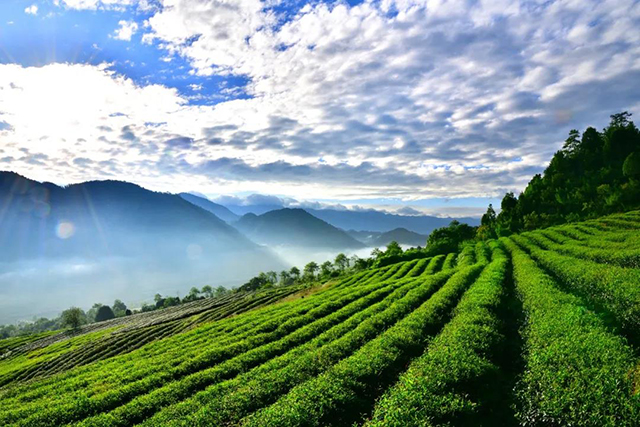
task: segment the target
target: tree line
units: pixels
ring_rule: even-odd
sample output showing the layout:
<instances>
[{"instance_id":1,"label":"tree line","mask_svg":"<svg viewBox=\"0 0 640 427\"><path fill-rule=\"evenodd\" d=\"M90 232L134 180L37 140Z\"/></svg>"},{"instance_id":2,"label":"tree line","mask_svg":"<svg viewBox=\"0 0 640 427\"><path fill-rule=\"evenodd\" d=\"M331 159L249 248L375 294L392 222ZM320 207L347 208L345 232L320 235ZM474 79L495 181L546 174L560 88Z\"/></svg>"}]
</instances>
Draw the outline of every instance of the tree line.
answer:
<instances>
[{"instance_id":1,"label":"tree line","mask_svg":"<svg viewBox=\"0 0 640 427\"><path fill-rule=\"evenodd\" d=\"M627 211L640 207L640 131L630 119L631 113L624 112L611 115L609 125L600 132L590 126L582 134L577 130L571 130L562 148L556 152L544 172L533 177L524 191L517 196L512 192L506 193L501 203L501 210L498 215L491 204L483 217L476 235L481 239L488 239L520 232L598 217L608 214Z\"/></svg>"},{"instance_id":2,"label":"tree line","mask_svg":"<svg viewBox=\"0 0 640 427\"><path fill-rule=\"evenodd\" d=\"M87 312L78 307L71 307L63 312L57 317L50 319L42 317L31 322L21 322L17 324L0 325L0 339L18 336L65 329L76 330L85 325L131 315L136 313L152 311L182 304L200 299L217 297L221 297L234 290L219 286L215 288L206 284L200 289L192 287L187 295L182 298L178 296L163 296L157 293L154 297L154 303L143 303L139 309L129 309L126 304L119 299L115 300L111 306L96 302Z\"/></svg>"},{"instance_id":3,"label":"tree line","mask_svg":"<svg viewBox=\"0 0 640 427\"><path fill-rule=\"evenodd\" d=\"M306 264L301 270L295 266L288 270L283 270L279 273L273 271L263 272L252 278L246 283L239 287L236 291L252 291L280 286L287 286L305 284L310 285L319 281L323 281L338 277L351 272L360 271L370 266L370 261L359 257L355 255L350 258L342 252L335 257L333 261L326 261L320 264L313 261Z\"/></svg>"}]
</instances>

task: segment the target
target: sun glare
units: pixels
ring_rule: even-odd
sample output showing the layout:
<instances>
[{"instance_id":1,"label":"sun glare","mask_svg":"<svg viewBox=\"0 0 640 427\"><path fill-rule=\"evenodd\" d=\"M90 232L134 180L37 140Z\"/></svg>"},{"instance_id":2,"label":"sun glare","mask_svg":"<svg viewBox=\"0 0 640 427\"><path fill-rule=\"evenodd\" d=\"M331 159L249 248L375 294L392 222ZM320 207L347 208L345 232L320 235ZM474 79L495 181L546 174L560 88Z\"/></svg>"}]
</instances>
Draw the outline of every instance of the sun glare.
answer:
<instances>
[{"instance_id":1,"label":"sun glare","mask_svg":"<svg viewBox=\"0 0 640 427\"><path fill-rule=\"evenodd\" d=\"M75 228L72 222L60 222L56 228L56 232L57 236L61 239L67 239L73 236L75 232Z\"/></svg>"}]
</instances>

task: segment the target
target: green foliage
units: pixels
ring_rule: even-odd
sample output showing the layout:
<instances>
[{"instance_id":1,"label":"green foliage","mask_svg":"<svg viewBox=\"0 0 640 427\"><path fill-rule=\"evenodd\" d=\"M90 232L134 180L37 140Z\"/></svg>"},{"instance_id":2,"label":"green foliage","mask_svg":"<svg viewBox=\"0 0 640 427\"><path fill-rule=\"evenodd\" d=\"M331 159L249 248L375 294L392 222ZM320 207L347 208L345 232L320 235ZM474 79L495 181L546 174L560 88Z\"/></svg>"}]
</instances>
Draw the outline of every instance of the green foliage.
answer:
<instances>
[{"instance_id":1,"label":"green foliage","mask_svg":"<svg viewBox=\"0 0 640 427\"><path fill-rule=\"evenodd\" d=\"M202 287L201 292L208 298L209 298L213 297L214 293L213 289L210 285L206 285Z\"/></svg>"},{"instance_id":2,"label":"green foliage","mask_svg":"<svg viewBox=\"0 0 640 427\"><path fill-rule=\"evenodd\" d=\"M395 325L382 333L379 337L369 342L354 354L338 363L326 372L292 389L285 397L274 404L251 415L244 424L249 426L298 425L302 419L306 425L325 425L329 422L342 425L354 420L348 418L358 415L362 403L361 396L366 396L382 384L388 384L403 367L410 357L423 349L425 338L437 332L439 328L448 318L448 309L452 307L467 286L476 278L482 267L474 266L459 271L425 303Z\"/></svg>"},{"instance_id":3,"label":"green foliage","mask_svg":"<svg viewBox=\"0 0 640 427\"><path fill-rule=\"evenodd\" d=\"M62 312L61 317L61 323L63 327L67 327L72 330L76 330L80 328L80 326L86 323L86 316L83 310L77 307L72 307Z\"/></svg>"},{"instance_id":4,"label":"green foliage","mask_svg":"<svg viewBox=\"0 0 640 427\"><path fill-rule=\"evenodd\" d=\"M316 276L316 273L320 268L316 262L312 261L311 261L304 266L303 273L303 279L307 281L311 281L315 280Z\"/></svg>"},{"instance_id":5,"label":"green foliage","mask_svg":"<svg viewBox=\"0 0 640 427\"><path fill-rule=\"evenodd\" d=\"M623 166L623 172L624 176L633 179L640 179L640 152L632 152L625 160Z\"/></svg>"},{"instance_id":6,"label":"green foliage","mask_svg":"<svg viewBox=\"0 0 640 427\"><path fill-rule=\"evenodd\" d=\"M127 310L127 306L120 300L116 299L113 304L112 308L113 312L116 317L120 317L124 316Z\"/></svg>"},{"instance_id":7,"label":"green foliage","mask_svg":"<svg viewBox=\"0 0 640 427\"><path fill-rule=\"evenodd\" d=\"M111 308L112 307L106 306L108 305L103 305L98 308L95 319L93 319L97 322L100 322L111 319L115 318L115 315Z\"/></svg>"},{"instance_id":8,"label":"green foliage","mask_svg":"<svg viewBox=\"0 0 640 427\"><path fill-rule=\"evenodd\" d=\"M622 338L611 333L601 319L594 313L584 308L584 302L579 297L560 291L557 283L540 269L533 260L512 241L503 240L513 257L514 279L528 319L524 333L527 341L525 359L526 367L517 390L519 400L518 417L521 424L546 426L551 425L608 426L637 425L638 415L638 399L631 395L633 384L629 374L634 368L633 352Z\"/></svg>"},{"instance_id":9,"label":"green foliage","mask_svg":"<svg viewBox=\"0 0 640 427\"><path fill-rule=\"evenodd\" d=\"M457 252L461 243L474 238L476 233L476 228L472 227L467 224L453 220L449 226L437 229L430 234L427 242L426 251L430 256L441 254L446 254L452 252Z\"/></svg>"},{"instance_id":10,"label":"green foliage","mask_svg":"<svg viewBox=\"0 0 640 427\"><path fill-rule=\"evenodd\" d=\"M93 426L266 425L328 425L411 426L418 425L635 426L640 418L640 397L636 394L638 371L635 346L640 342L640 295L639 290L640 212L629 213L502 238L498 241L465 241L451 253L428 256L426 248L367 260L352 259L345 268L338 259L315 268L314 279L327 274L333 279L311 289L289 270L261 275L265 281L278 281L273 289L244 292L223 292L219 300L200 299L170 310L127 317L81 329L78 333L0 340L0 425L48 426L67 425ZM376 268L384 259L398 262ZM295 280L298 286L278 286ZM170 299L158 296L156 304ZM490 212L484 225L492 223ZM205 295L218 291L203 289Z\"/></svg>"},{"instance_id":11,"label":"green foliage","mask_svg":"<svg viewBox=\"0 0 640 427\"><path fill-rule=\"evenodd\" d=\"M562 149L555 154L543 175L535 175L524 191L517 197L512 193L507 193L502 201L500 214L497 216L494 228L483 225L479 231L481 238L491 238L494 232L499 236L505 236L525 230L531 230L568 222L601 216L608 213L625 211L640 206L640 184L637 180L640 176L640 132L630 120L631 114L624 112L612 115L610 125L601 132L589 127L581 136L577 130L572 130Z\"/></svg>"},{"instance_id":12,"label":"green foliage","mask_svg":"<svg viewBox=\"0 0 640 427\"><path fill-rule=\"evenodd\" d=\"M494 252L494 259L465 294L455 310L453 319L431 343L423 355L415 359L393 387L389 388L377 403L371 419L365 426L405 426L418 424L422 420L431 420L432 424L445 425L490 425L489 420L483 420L499 405L503 405L494 385L500 381L498 359L499 351L504 345L505 337L501 334L500 307L505 297L504 283L506 279L508 259L504 252L499 249Z\"/></svg>"},{"instance_id":13,"label":"green foliage","mask_svg":"<svg viewBox=\"0 0 640 427\"><path fill-rule=\"evenodd\" d=\"M336 270L342 272L348 269L350 265L349 266L350 263L349 258L343 253L339 253L336 257L333 264L335 266Z\"/></svg>"}]
</instances>

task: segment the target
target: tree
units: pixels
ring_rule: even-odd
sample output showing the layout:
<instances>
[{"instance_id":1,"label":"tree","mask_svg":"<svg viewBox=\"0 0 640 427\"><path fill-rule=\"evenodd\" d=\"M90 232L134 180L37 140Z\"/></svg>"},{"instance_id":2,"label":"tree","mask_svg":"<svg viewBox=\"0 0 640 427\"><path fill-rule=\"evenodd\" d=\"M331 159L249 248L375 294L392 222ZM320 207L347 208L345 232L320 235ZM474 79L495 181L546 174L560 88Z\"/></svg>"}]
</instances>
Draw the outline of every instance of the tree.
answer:
<instances>
[{"instance_id":1,"label":"tree","mask_svg":"<svg viewBox=\"0 0 640 427\"><path fill-rule=\"evenodd\" d=\"M97 314L98 310L102 305L101 303L94 303L91 309L89 309L86 313L86 317L88 322L94 322Z\"/></svg>"},{"instance_id":2,"label":"tree","mask_svg":"<svg viewBox=\"0 0 640 427\"><path fill-rule=\"evenodd\" d=\"M161 300L163 299L161 295L162 294L156 293L154 297L154 301L157 303Z\"/></svg>"},{"instance_id":3,"label":"tree","mask_svg":"<svg viewBox=\"0 0 640 427\"><path fill-rule=\"evenodd\" d=\"M305 279L310 281L315 279L315 274L319 269L319 268L318 264L312 261L305 265L303 272L303 276Z\"/></svg>"},{"instance_id":4,"label":"tree","mask_svg":"<svg viewBox=\"0 0 640 427\"><path fill-rule=\"evenodd\" d=\"M385 253L378 248L374 248L371 253L371 256L376 259L377 259L381 258L384 254Z\"/></svg>"},{"instance_id":5,"label":"tree","mask_svg":"<svg viewBox=\"0 0 640 427\"><path fill-rule=\"evenodd\" d=\"M512 193L507 193L502 201L500 214L496 218L495 230L498 237L526 230L530 230L595 217L614 212L624 211L638 206L640 195L640 158L638 160L640 143L640 131L630 119L632 114L626 112L611 115L610 124L600 132L591 126L581 134L576 130L572 130L562 149L556 152L544 172L533 177L523 192L517 197ZM478 237L492 237L484 221L478 232Z\"/></svg>"},{"instance_id":6,"label":"tree","mask_svg":"<svg viewBox=\"0 0 640 427\"><path fill-rule=\"evenodd\" d=\"M68 327L73 330L77 330L82 324L86 323L86 317L84 311L77 307L72 307L62 312L61 317L61 321L63 326Z\"/></svg>"},{"instance_id":7,"label":"tree","mask_svg":"<svg viewBox=\"0 0 640 427\"><path fill-rule=\"evenodd\" d=\"M332 273L333 269L332 263L330 261L326 261L320 265L320 275L325 278L330 277Z\"/></svg>"},{"instance_id":8,"label":"tree","mask_svg":"<svg viewBox=\"0 0 640 427\"><path fill-rule=\"evenodd\" d=\"M264 273L261 273L257 276L252 278L246 283L239 288L240 291L254 291L259 289L263 287L269 283Z\"/></svg>"},{"instance_id":9,"label":"tree","mask_svg":"<svg viewBox=\"0 0 640 427\"><path fill-rule=\"evenodd\" d=\"M501 204L501 211L496 220L496 227L499 235L508 235L519 231L520 227L517 209L518 205L518 199L513 192L507 192L503 198Z\"/></svg>"},{"instance_id":10,"label":"tree","mask_svg":"<svg viewBox=\"0 0 640 427\"><path fill-rule=\"evenodd\" d=\"M573 129L569 132L569 136L565 142L563 148L564 151L570 154L572 154L576 152L580 144L580 133L577 129Z\"/></svg>"},{"instance_id":11,"label":"tree","mask_svg":"<svg viewBox=\"0 0 640 427\"><path fill-rule=\"evenodd\" d=\"M426 250L429 255L448 254L446 253L457 252L461 243L474 238L476 234L476 229L464 223L453 220L448 227L444 227L433 230L428 239Z\"/></svg>"},{"instance_id":12,"label":"tree","mask_svg":"<svg viewBox=\"0 0 640 427\"><path fill-rule=\"evenodd\" d=\"M487 212L481 217L481 225L478 229L476 235L479 239L484 240L496 238L495 225L496 227L496 214L491 204L490 203Z\"/></svg>"},{"instance_id":13,"label":"tree","mask_svg":"<svg viewBox=\"0 0 640 427\"><path fill-rule=\"evenodd\" d=\"M611 119L609 127L612 128L618 128L627 127L631 123L630 118L632 114L626 111L611 115L610 118Z\"/></svg>"},{"instance_id":14,"label":"tree","mask_svg":"<svg viewBox=\"0 0 640 427\"><path fill-rule=\"evenodd\" d=\"M486 213L482 216L481 221L481 225L492 227L495 225L496 218L496 214L494 209L490 203Z\"/></svg>"},{"instance_id":15,"label":"tree","mask_svg":"<svg viewBox=\"0 0 640 427\"><path fill-rule=\"evenodd\" d=\"M184 299L187 301L194 301L198 299L200 292L200 290L196 287L192 287L187 295Z\"/></svg>"},{"instance_id":16,"label":"tree","mask_svg":"<svg viewBox=\"0 0 640 427\"><path fill-rule=\"evenodd\" d=\"M172 306L176 306L180 304L181 302L180 298L177 296L175 297L168 297L164 298L163 307L163 308L167 308Z\"/></svg>"},{"instance_id":17,"label":"tree","mask_svg":"<svg viewBox=\"0 0 640 427\"><path fill-rule=\"evenodd\" d=\"M228 290L222 286L218 286L215 290L215 295L216 297L220 297L224 295L228 292Z\"/></svg>"},{"instance_id":18,"label":"tree","mask_svg":"<svg viewBox=\"0 0 640 427\"><path fill-rule=\"evenodd\" d=\"M400 255L404 252L403 251L399 244L395 241L391 241L387 246L385 252L384 251L384 256L395 256Z\"/></svg>"},{"instance_id":19,"label":"tree","mask_svg":"<svg viewBox=\"0 0 640 427\"><path fill-rule=\"evenodd\" d=\"M298 268L294 266L289 271L294 281L295 281L299 280L301 272L300 271Z\"/></svg>"},{"instance_id":20,"label":"tree","mask_svg":"<svg viewBox=\"0 0 640 427\"><path fill-rule=\"evenodd\" d=\"M113 307L112 307L114 314L116 317L120 317L124 316L127 309L127 307L121 300L117 299L113 302Z\"/></svg>"},{"instance_id":21,"label":"tree","mask_svg":"<svg viewBox=\"0 0 640 427\"><path fill-rule=\"evenodd\" d=\"M624 176L633 179L640 179L640 152L632 152L625 160L623 166L623 172Z\"/></svg>"},{"instance_id":22,"label":"tree","mask_svg":"<svg viewBox=\"0 0 640 427\"><path fill-rule=\"evenodd\" d=\"M278 280L278 274L274 271L267 271L269 272L265 273L267 281L268 282L272 284L276 284Z\"/></svg>"},{"instance_id":23,"label":"tree","mask_svg":"<svg viewBox=\"0 0 640 427\"><path fill-rule=\"evenodd\" d=\"M280 272L280 282L279 282L281 286L287 286L291 284L293 280L292 276L290 272L286 270L284 270Z\"/></svg>"},{"instance_id":24,"label":"tree","mask_svg":"<svg viewBox=\"0 0 640 427\"><path fill-rule=\"evenodd\" d=\"M206 285L202 287L202 293L206 295L206 297L211 298L213 295L213 290L211 286L210 285Z\"/></svg>"},{"instance_id":25,"label":"tree","mask_svg":"<svg viewBox=\"0 0 640 427\"><path fill-rule=\"evenodd\" d=\"M334 261L335 268L339 271L342 272L348 268L349 266L349 260L345 254L343 253L339 253L336 257Z\"/></svg>"},{"instance_id":26,"label":"tree","mask_svg":"<svg viewBox=\"0 0 640 427\"><path fill-rule=\"evenodd\" d=\"M356 255L354 255L351 260L351 264L352 264L355 271L360 271L365 269L368 268L368 263L367 259L363 259L361 258Z\"/></svg>"},{"instance_id":27,"label":"tree","mask_svg":"<svg viewBox=\"0 0 640 427\"><path fill-rule=\"evenodd\" d=\"M100 322L111 319L115 318L115 315L111 308L107 305L102 305L98 310L95 319L96 322Z\"/></svg>"},{"instance_id":28,"label":"tree","mask_svg":"<svg viewBox=\"0 0 640 427\"><path fill-rule=\"evenodd\" d=\"M156 306L151 304L145 303L143 303L141 307L141 312L147 312L152 311L156 309Z\"/></svg>"}]
</instances>

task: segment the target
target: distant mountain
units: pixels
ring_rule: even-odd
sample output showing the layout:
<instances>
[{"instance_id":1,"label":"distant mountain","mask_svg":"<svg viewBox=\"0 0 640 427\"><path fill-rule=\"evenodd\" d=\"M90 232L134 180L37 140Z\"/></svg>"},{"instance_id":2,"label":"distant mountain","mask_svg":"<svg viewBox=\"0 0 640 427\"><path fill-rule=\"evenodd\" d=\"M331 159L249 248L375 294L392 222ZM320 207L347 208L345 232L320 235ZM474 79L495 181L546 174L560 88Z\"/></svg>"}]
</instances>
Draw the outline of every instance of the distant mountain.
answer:
<instances>
[{"instance_id":1,"label":"distant mountain","mask_svg":"<svg viewBox=\"0 0 640 427\"><path fill-rule=\"evenodd\" d=\"M408 216L388 213L372 210L362 211L327 209L305 209L310 213L318 218L323 220L336 227L347 230L385 232L399 228L404 228L411 231L425 235L430 234L434 229L448 226L451 221L455 219L460 222L475 226L480 224L479 218L443 218L431 216Z\"/></svg>"},{"instance_id":2,"label":"distant mountain","mask_svg":"<svg viewBox=\"0 0 640 427\"><path fill-rule=\"evenodd\" d=\"M396 228L396 229L380 234L373 242L373 246L378 247L385 246L392 241L395 241L402 245L420 246L425 247L428 236L413 232L404 228Z\"/></svg>"},{"instance_id":3,"label":"distant mountain","mask_svg":"<svg viewBox=\"0 0 640 427\"><path fill-rule=\"evenodd\" d=\"M382 232L364 231L355 230L351 229L346 231L346 233L355 239L359 241L367 246L371 246L376 239L382 234Z\"/></svg>"},{"instance_id":4,"label":"distant mountain","mask_svg":"<svg viewBox=\"0 0 640 427\"><path fill-rule=\"evenodd\" d=\"M251 213L243 216L234 226L251 238L260 243L271 245L295 246L309 248L355 249L365 247L362 243L353 238L343 231L315 217L302 209L292 209L286 208L268 212L259 216Z\"/></svg>"},{"instance_id":5,"label":"distant mountain","mask_svg":"<svg viewBox=\"0 0 640 427\"><path fill-rule=\"evenodd\" d=\"M405 228L416 233L427 235L436 228L445 227L454 219L460 222L475 226L480 224L479 218L468 217L454 218L446 218L424 215L417 215L413 216L387 213L382 211L372 210L355 210L322 208L302 208L314 216L338 228L345 230L385 232L399 228ZM259 195L254 194L249 196L244 200L233 198L228 199L222 198L216 203L227 208L235 214L242 215L249 213L260 215L270 211L283 209L288 202L279 198L275 196ZM297 202L294 200L289 200L289 202Z\"/></svg>"},{"instance_id":6,"label":"distant mountain","mask_svg":"<svg viewBox=\"0 0 640 427\"><path fill-rule=\"evenodd\" d=\"M39 183L13 173L1 172L0 177L0 204L3 208L3 214L0 220L0 238L6 242L12 241L18 244L14 247L3 246L0 251L4 259L48 256L122 254L148 253L160 250L171 251L176 242L168 237L186 244L198 244L204 248L228 251L257 249L256 245L232 227L213 214L175 195L152 192L134 184L117 181L95 181L61 187L48 183ZM151 239L153 246L146 246Z\"/></svg>"},{"instance_id":7,"label":"distant mountain","mask_svg":"<svg viewBox=\"0 0 640 427\"><path fill-rule=\"evenodd\" d=\"M397 228L387 232L382 232L350 230L346 233L367 246L376 247L381 247L385 246L392 241L395 241L402 245L420 246L424 247L428 236L413 232L404 228Z\"/></svg>"},{"instance_id":8,"label":"distant mountain","mask_svg":"<svg viewBox=\"0 0 640 427\"><path fill-rule=\"evenodd\" d=\"M245 205L232 203L219 203L226 207L235 214L242 216L248 214L262 215L263 214L271 211L283 209L285 205L277 203L265 203L249 204Z\"/></svg>"},{"instance_id":9,"label":"distant mountain","mask_svg":"<svg viewBox=\"0 0 640 427\"><path fill-rule=\"evenodd\" d=\"M227 223L231 223L236 221L241 217L234 213L226 207L219 204L213 202L208 199L188 193L180 193L179 196L191 203L204 209L212 213Z\"/></svg>"},{"instance_id":10,"label":"distant mountain","mask_svg":"<svg viewBox=\"0 0 640 427\"><path fill-rule=\"evenodd\" d=\"M240 284L258 272L287 266L271 251L256 244L215 215L175 195L153 192L130 183L114 181L94 181L62 187L49 183L40 183L10 172L0 172L0 296L0 324L9 318L49 313L75 305L87 307L96 302L108 303L117 297L132 302L151 299L156 292L167 293L186 292L191 286Z\"/></svg>"}]
</instances>

